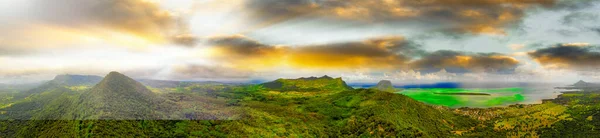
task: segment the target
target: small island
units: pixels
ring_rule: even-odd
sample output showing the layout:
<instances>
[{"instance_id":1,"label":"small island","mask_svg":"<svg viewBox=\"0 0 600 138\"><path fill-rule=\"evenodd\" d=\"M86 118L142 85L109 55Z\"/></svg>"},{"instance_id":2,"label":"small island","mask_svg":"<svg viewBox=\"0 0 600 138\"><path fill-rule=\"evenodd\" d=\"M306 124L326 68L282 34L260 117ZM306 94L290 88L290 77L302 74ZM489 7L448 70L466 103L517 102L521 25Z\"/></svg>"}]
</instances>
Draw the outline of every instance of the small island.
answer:
<instances>
[{"instance_id":1,"label":"small island","mask_svg":"<svg viewBox=\"0 0 600 138\"><path fill-rule=\"evenodd\" d=\"M435 93L433 94L446 95L480 95L489 96L492 94L482 93Z\"/></svg>"}]
</instances>

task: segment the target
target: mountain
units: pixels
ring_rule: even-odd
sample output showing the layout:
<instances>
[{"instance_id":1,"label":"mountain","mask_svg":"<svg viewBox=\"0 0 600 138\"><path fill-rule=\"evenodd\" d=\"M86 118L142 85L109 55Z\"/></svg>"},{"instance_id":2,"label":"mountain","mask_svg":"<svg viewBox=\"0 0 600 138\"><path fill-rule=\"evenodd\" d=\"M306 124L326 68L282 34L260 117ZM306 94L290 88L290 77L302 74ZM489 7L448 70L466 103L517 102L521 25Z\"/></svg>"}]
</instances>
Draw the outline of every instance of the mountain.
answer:
<instances>
[{"instance_id":1,"label":"mountain","mask_svg":"<svg viewBox=\"0 0 600 138\"><path fill-rule=\"evenodd\" d=\"M86 93L83 93L80 99L79 110L77 113L80 119L115 119L119 120L148 119L156 119L160 116L155 109L159 108L165 100L152 92L140 83L124 75L117 72L110 72L103 80Z\"/></svg>"},{"instance_id":2,"label":"mountain","mask_svg":"<svg viewBox=\"0 0 600 138\"><path fill-rule=\"evenodd\" d=\"M69 86L88 85L94 85L98 83L103 79L101 76L87 75L71 75L67 74L65 75L58 75L51 81L54 83L61 84Z\"/></svg>"},{"instance_id":3,"label":"mountain","mask_svg":"<svg viewBox=\"0 0 600 138\"><path fill-rule=\"evenodd\" d=\"M452 129L466 129L470 126L473 126L475 121L469 118L455 114L449 111L428 105L406 96L372 89L355 89L313 99L303 106L304 111L320 113L328 117L332 120L322 122L330 122L329 126L337 131L343 133L336 135L342 137L448 137ZM339 126L339 128L334 127Z\"/></svg>"},{"instance_id":4,"label":"mountain","mask_svg":"<svg viewBox=\"0 0 600 138\"><path fill-rule=\"evenodd\" d=\"M4 84L0 83L0 92L15 92L27 90L32 89L39 86L43 84L45 82L35 82L33 83L14 84Z\"/></svg>"},{"instance_id":5,"label":"mountain","mask_svg":"<svg viewBox=\"0 0 600 138\"><path fill-rule=\"evenodd\" d=\"M102 77L98 76L88 75L57 75L54 79L44 83L40 85L39 86L29 90L18 93L20 94L15 95L15 99L19 99L24 98L33 94L38 94L49 90L66 87L71 86L92 86L98 83L102 80Z\"/></svg>"},{"instance_id":6,"label":"mountain","mask_svg":"<svg viewBox=\"0 0 600 138\"><path fill-rule=\"evenodd\" d=\"M111 72L95 86L83 92L77 92L65 87L43 92L27 98L7 109L0 109L0 137L38 137L42 136L63 137L174 137L343 137L453 137L453 130L466 130L478 124L476 120L453 113L445 108L431 106L417 101L406 96L373 89L352 89L340 78L332 78L327 76L292 79L281 79L268 83L258 85L236 86L221 89L216 93L221 96L216 98L190 93L172 93L157 95L140 83L118 72ZM270 89L301 91L332 91L332 93L289 93L269 92ZM212 118L221 117L231 115L223 121L208 121ZM197 86L181 88L185 91L190 91ZM1 121L3 120L14 119L18 121ZM390 85L384 81L381 86ZM3 118L2 112L9 116ZM210 117L202 121L203 116ZM191 121L187 118L200 119ZM177 106L170 103L172 100Z\"/></svg>"},{"instance_id":7,"label":"mountain","mask_svg":"<svg viewBox=\"0 0 600 138\"><path fill-rule=\"evenodd\" d=\"M391 92L395 92L396 90L393 86L391 82L392 81L386 80L381 80L377 85L372 88L382 91Z\"/></svg>"},{"instance_id":8,"label":"mountain","mask_svg":"<svg viewBox=\"0 0 600 138\"><path fill-rule=\"evenodd\" d=\"M303 92L310 91L338 91L351 90L352 88L345 83L341 78L333 78L326 76L318 77L301 78L295 79L278 79L274 81L261 84L264 87L270 90L285 91L305 91Z\"/></svg>"},{"instance_id":9,"label":"mountain","mask_svg":"<svg viewBox=\"0 0 600 138\"><path fill-rule=\"evenodd\" d=\"M4 108L0 108L0 112L5 112L5 114L0 114L0 120L6 119L25 120L48 120L69 119L73 118L70 113L72 105L73 97L77 96L77 92L76 92L64 87L56 87L58 88L47 89L40 93L30 95L25 99L18 102L13 103L8 106Z\"/></svg>"},{"instance_id":10,"label":"mountain","mask_svg":"<svg viewBox=\"0 0 600 138\"><path fill-rule=\"evenodd\" d=\"M589 87L593 85L590 83L588 83L582 80L579 81L573 84L574 87Z\"/></svg>"}]
</instances>

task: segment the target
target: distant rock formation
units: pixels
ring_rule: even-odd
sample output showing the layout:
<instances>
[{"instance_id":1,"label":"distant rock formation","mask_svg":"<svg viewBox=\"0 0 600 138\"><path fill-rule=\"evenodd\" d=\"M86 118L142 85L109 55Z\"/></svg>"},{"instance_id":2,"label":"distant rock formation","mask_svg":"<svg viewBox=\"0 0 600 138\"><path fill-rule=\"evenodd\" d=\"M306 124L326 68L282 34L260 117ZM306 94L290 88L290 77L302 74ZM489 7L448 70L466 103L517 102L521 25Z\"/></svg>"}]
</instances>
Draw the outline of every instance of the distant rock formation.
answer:
<instances>
[{"instance_id":1,"label":"distant rock formation","mask_svg":"<svg viewBox=\"0 0 600 138\"><path fill-rule=\"evenodd\" d=\"M573 84L566 87L555 87L555 89L577 89L585 91L595 91L600 90L600 84L596 83L592 83L586 82L582 80L579 81Z\"/></svg>"},{"instance_id":2,"label":"distant rock formation","mask_svg":"<svg viewBox=\"0 0 600 138\"><path fill-rule=\"evenodd\" d=\"M590 83L588 83L582 80L579 81L572 85L572 86L577 87L590 87L593 85Z\"/></svg>"},{"instance_id":3,"label":"distant rock formation","mask_svg":"<svg viewBox=\"0 0 600 138\"><path fill-rule=\"evenodd\" d=\"M395 92L396 90L393 86L391 82L392 81L386 80L381 80L377 85L373 87L375 89L388 92Z\"/></svg>"}]
</instances>

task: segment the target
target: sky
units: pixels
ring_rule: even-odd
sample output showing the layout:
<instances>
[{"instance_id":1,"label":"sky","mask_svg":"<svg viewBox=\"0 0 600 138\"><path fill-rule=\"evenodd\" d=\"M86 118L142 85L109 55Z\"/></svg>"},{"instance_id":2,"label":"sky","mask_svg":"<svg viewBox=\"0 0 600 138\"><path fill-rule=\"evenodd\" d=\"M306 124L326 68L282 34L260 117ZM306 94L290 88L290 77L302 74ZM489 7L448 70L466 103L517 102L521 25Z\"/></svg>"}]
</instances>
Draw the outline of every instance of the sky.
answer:
<instances>
[{"instance_id":1,"label":"sky","mask_svg":"<svg viewBox=\"0 0 600 138\"><path fill-rule=\"evenodd\" d=\"M181 0L0 0L0 83L27 83L50 79L59 74L73 74L104 75L111 71L118 71L134 78L170 80L203 81L207 80L244 82L326 75L334 77L340 77L349 82L375 82L384 79L397 83L414 82L574 82L580 80L600 82L600 17L600 0L370 0Z\"/></svg>"}]
</instances>

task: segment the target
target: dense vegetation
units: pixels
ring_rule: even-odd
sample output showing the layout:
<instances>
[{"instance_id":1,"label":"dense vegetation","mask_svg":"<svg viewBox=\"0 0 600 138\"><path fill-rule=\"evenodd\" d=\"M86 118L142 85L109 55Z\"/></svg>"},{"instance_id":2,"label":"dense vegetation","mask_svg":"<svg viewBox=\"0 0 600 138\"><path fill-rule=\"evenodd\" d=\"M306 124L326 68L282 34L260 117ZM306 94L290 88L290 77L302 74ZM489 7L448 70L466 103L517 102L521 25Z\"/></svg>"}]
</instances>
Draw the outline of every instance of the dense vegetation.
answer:
<instances>
[{"instance_id":1,"label":"dense vegetation","mask_svg":"<svg viewBox=\"0 0 600 138\"><path fill-rule=\"evenodd\" d=\"M278 79L274 81L262 84L261 86L270 90L281 91L298 91L304 92L327 91L333 91L348 90L352 88L345 83L341 78L332 78L328 76L318 77L314 77L294 79Z\"/></svg>"},{"instance_id":2,"label":"dense vegetation","mask_svg":"<svg viewBox=\"0 0 600 138\"><path fill-rule=\"evenodd\" d=\"M0 137L166 137L505 137L509 136L520 137L580 137L593 136L598 133L600 108L597 104L598 94L589 92L565 94L554 100L535 105L514 105L507 107L483 108L464 108L452 109L440 106L434 106L419 102L407 96L373 89L350 89L342 80L325 77L318 78L282 79L260 85L231 85L216 83L193 83L153 82L157 87L147 87L134 80L116 72L110 74L97 84L66 85L62 83L54 83L38 87L36 92L22 98L15 98L13 93L4 93L0 109Z\"/></svg>"}]
</instances>

